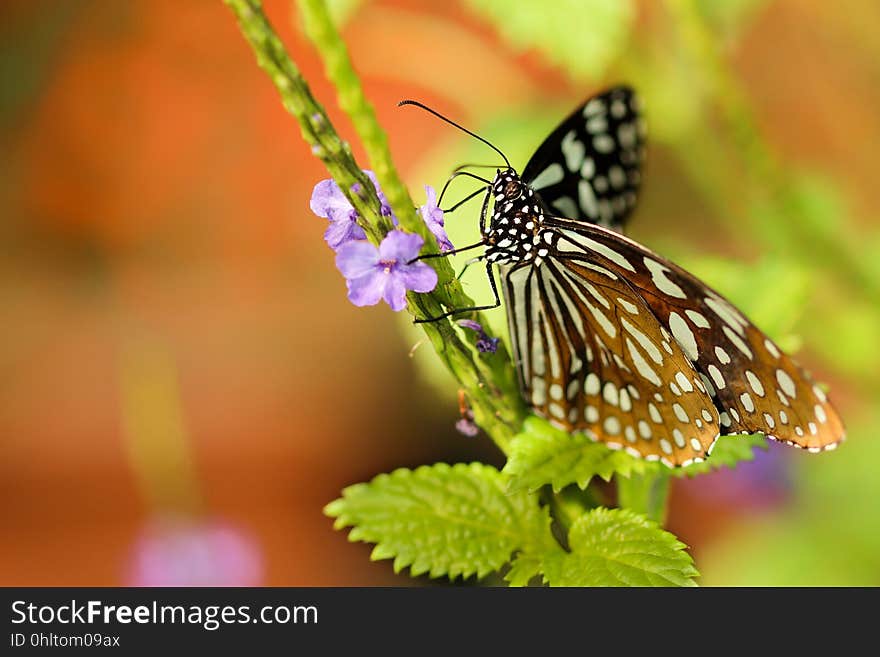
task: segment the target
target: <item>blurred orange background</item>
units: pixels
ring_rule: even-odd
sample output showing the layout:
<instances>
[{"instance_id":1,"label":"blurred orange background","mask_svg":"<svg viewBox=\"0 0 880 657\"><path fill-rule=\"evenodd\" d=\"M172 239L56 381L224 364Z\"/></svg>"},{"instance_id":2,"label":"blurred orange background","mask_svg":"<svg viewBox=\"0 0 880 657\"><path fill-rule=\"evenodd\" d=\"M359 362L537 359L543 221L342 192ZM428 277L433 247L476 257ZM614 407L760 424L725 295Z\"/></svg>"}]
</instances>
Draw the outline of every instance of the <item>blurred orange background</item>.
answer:
<instances>
[{"instance_id":1,"label":"blurred orange background","mask_svg":"<svg viewBox=\"0 0 880 657\"><path fill-rule=\"evenodd\" d=\"M226 8L220 1L7 0L0 8L3 65L0 92L2 244L0 255L0 415L2 510L0 582L5 585L116 585L157 582L138 565L150 550L172 563L163 583L302 585L410 584L385 562L369 563L370 546L349 544L320 510L346 486L400 466L480 459L500 466L502 458L486 439L457 435L455 390L436 387L407 356L416 341L386 307L354 308L321 237L326 224L307 211L312 185L328 175L306 145ZM396 109L398 99L414 96L498 141L489 124L498 113L551 104L558 119L588 94L627 74L623 64L586 83L531 48L520 52L465 2L380 0L354 4L342 30L398 164L419 203L424 182L440 187L443 172L458 163L444 158L462 143L457 133L417 112ZM873 181L880 166L878 112L880 105L880 30L818 1L761 2L728 50L730 64L748 90L758 127L783 158L822 169L842 189L857 227L875 225L880 189ZM652 146L650 178L632 233L649 244L751 258L747 243L718 239L737 230L717 218L668 146ZM707 503L696 481L674 489L670 527L694 548L696 561L758 508L715 497ZM285 0L265 2L268 14L332 119L354 144L354 132L338 110L316 54L299 29L295 6ZM860 408L853 381L820 350L807 349L800 358L832 386L844 411ZM634 35L659 33L665 20L653 2L635 4ZM233 548L216 542L217 531L230 532ZM195 578L187 564L208 564ZM522 136L533 148L544 134ZM737 582L719 573L714 582Z\"/></svg>"}]
</instances>

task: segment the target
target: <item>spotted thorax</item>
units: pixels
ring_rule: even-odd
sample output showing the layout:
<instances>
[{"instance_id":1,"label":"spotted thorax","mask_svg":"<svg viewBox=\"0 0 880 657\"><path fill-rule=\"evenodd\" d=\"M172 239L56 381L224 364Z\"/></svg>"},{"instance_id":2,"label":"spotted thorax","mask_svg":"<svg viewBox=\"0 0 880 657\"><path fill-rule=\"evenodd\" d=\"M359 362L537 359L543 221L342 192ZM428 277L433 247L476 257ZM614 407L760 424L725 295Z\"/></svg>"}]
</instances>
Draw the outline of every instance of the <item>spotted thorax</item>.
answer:
<instances>
[{"instance_id":1,"label":"spotted thorax","mask_svg":"<svg viewBox=\"0 0 880 657\"><path fill-rule=\"evenodd\" d=\"M552 240L552 232L544 228L544 213L543 204L530 187L522 182L518 174L512 169L498 170L491 186L491 192L494 199L494 207L488 228L483 236L487 246L485 257L487 262L497 264L509 264L528 261L533 261L535 265L541 265L541 258L548 256L547 240Z\"/></svg>"}]
</instances>

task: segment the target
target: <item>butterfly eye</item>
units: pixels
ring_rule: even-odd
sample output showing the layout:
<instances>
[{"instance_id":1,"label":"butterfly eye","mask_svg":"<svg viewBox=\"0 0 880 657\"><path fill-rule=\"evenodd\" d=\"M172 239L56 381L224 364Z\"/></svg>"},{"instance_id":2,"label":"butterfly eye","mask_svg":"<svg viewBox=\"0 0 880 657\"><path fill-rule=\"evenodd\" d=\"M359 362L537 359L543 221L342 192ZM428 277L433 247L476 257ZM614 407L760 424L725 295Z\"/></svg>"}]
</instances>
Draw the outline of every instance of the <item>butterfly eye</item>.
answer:
<instances>
[{"instance_id":1,"label":"butterfly eye","mask_svg":"<svg viewBox=\"0 0 880 657\"><path fill-rule=\"evenodd\" d=\"M523 185L518 181L512 180L507 182L503 190L504 196L506 200L512 200L517 198L523 193Z\"/></svg>"}]
</instances>

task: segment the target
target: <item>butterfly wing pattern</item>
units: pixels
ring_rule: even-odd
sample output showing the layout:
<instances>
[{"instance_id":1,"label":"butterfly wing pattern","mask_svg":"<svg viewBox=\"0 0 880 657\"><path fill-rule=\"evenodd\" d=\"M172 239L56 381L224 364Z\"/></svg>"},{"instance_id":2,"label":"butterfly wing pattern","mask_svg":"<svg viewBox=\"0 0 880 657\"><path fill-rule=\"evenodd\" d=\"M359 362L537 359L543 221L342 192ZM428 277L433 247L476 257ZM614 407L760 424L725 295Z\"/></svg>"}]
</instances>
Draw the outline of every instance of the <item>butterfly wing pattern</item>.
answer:
<instances>
[{"instance_id":1,"label":"butterfly wing pattern","mask_svg":"<svg viewBox=\"0 0 880 657\"><path fill-rule=\"evenodd\" d=\"M675 467L706 459L718 435L758 432L777 440L815 452L834 448L843 438L843 424L822 390L811 381L810 376L718 293L679 267L622 235L602 228L568 220L545 218L541 241L547 244L548 258L510 267L505 286L511 334L523 394L536 412L567 431L585 431L614 448Z\"/></svg>"},{"instance_id":2,"label":"butterfly wing pattern","mask_svg":"<svg viewBox=\"0 0 880 657\"><path fill-rule=\"evenodd\" d=\"M510 332L523 393L533 410L567 431L585 431L615 449L625 449L634 456L663 461L667 465L685 465L705 459L719 433L719 414L685 351L656 319L642 297L602 260L584 250L570 257L547 259L539 266L513 267L506 279L505 294L509 310ZM676 396L663 382L669 371L677 384Z\"/></svg>"},{"instance_id":3,"label":"butterfly wing pattern","mask_svg":"<svg viewBox=\"0 0 880 657\"><path fill-rule=\"evenodd\" d=\"M593 227L560 222L571 227L560 229L560 251L567 246L578 250L585 244L610 256L604 263L610 270L623 277L649 307L659 325L682 347L719 412L722 434L760 433L777 440L816 452L836 447L845 434L842 422L822 389L813 382L809 374L722 296L688 272L628 238ZM667 370L664 377L674 394L681 389L683 382Z\"/></svg>"},{"instance_id":4,"label":"butterfly wing pattern","mask_svg":"<svg viewBox=\"0 0 880 657\"><path fill-rule=\"evenodd\" d=\"M639 111L639 99L633 90L625 86L618 86L590 98L561 123L541 145L523 169L522 180L536 191L549 213L604 226L622 232L627 218L635 206L641 178L640 166L644 156L645 125Z\"/></svg>"}]
</instances>

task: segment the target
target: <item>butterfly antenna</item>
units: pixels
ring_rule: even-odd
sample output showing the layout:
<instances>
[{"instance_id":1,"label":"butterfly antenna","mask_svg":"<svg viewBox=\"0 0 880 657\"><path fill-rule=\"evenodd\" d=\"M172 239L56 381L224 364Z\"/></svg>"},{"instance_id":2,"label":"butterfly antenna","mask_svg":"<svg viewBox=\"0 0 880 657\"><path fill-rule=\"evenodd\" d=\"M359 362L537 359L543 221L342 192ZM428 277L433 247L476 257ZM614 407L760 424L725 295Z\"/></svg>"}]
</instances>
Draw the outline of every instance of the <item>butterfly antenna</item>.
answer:
<instances>
[{"instance_id":1,"label":"butterfly antenna","mask_svg":"<svg viewBox=\"0 0 880 657\"><path fill-rule=\"evenodd\" d=\"M411 100L403 100L398 103L398 107L409 105L413 105L422 109L480 141L487 145L500 155L509 169L513 169L503 152L487 140L446 117L427 106L417 101Z\"/></svg>"}]
</instances>

